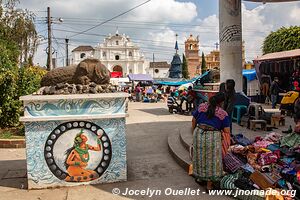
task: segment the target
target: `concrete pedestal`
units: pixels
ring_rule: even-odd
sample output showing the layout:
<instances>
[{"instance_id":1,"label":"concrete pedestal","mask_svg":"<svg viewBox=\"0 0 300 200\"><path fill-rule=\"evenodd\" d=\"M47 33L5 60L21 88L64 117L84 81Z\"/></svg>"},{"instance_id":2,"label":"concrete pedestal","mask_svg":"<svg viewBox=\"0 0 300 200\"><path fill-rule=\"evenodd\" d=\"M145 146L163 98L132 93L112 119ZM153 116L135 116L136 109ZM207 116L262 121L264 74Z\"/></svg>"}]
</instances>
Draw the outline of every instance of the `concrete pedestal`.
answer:
<instances>
[{"instance_id":1,"label":"concrete pedestal","mask_svg":"<svg viewBox=\"0 0 300 200\"><path fill-rule=\"evenodd\" d=\"M236 91L242 91L242 68L243 70L242 61L242 31L241 8L241 0L219 0L219 20L220 42L220 74L221 82L225 82L228 79L234 79L236 83L236 88L235 86Z\"/></svg>"},{"instance_id":2,"label":"concrete pedestal","mask_svg":"<svg viewBox=\"0 0 300 200\"><path fill-rule=\"evenodd\" d=\"M125 120L127 108L126 93L110 93L106 94L72 95L54 95L42 96L32 95L20 97L24 102L25 114L21 119L25 124L26 148L28 184L28 189L44 188L64 186L74 186L88 184L108 183L127 180L126 146L125 127Z\"/></svg>"}]
</instances>

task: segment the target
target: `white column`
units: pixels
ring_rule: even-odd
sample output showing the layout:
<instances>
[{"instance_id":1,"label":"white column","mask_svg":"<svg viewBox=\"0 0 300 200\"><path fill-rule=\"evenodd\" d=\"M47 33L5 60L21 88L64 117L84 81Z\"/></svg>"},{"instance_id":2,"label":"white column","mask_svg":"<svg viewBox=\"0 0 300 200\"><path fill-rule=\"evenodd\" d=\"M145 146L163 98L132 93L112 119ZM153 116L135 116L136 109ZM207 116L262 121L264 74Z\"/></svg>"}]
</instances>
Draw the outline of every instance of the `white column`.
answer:
<instances>
[{"instance_id":1,"label":"white column","mask_svg":"<svg viewBox=\"0 0 300 200\"><path fill-rule=\"evenodd\" d=\"M243 70L242 61L242 28L241 5L241 0L219 0L219 14L220 54L220 74L221 82L225 82L228 79L234 79L236 84L235 88L237 92L238 91L242 91L242 68Z\"/></svg>"}]
</instances>

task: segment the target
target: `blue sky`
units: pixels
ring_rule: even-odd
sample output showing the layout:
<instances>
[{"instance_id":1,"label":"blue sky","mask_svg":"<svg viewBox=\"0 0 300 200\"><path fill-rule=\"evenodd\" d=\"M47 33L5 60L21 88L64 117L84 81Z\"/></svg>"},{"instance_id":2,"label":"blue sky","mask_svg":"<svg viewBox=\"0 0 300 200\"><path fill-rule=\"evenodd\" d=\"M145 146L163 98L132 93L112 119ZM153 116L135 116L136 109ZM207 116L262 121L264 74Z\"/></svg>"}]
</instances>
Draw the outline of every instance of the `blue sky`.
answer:
<instances>
[{"instance_id":1,"label":"blue sky","mask_svg":"<svg viewBox=\"0 0 300 200\"><path fill-rule=\"evenodd\" d=\"M142 51L150 61L154 52L157 60L170 62L174 53L175 35L177 32L180 53L184 52L184 41L190 34L199 35L200 41L200 55L202 51L206 54L215 48L215 43L219 41L218 35L218 0L152 0L151 2L113 21L88 32L96 35L79 35L70 39L70 51L79 45L90 45L94 47L99 43L103 42L104 36L115 32L118 25L119 33L129 35L136 44L140 46ZM63 65L63 61L65 56L64 42L64 38L73 35L72 31L79 32L99 23L101 20L108 19L133 7L146 0L83 0L79 1L69 0L47 0L43 1L39 0L27 0L21 2L20 7L33 11L38 15L36 24L39 32L46 37L45 11L47 6L51 6L52 14L55 18L61 17L64 18L64 22L60 24L53 24L54 48L58 55L59 65ZM300 2L268 4L256 3L251 3L243 1L243 40L245 40L246 54L246 60L250 61L254 58L261 55L261 46L264 39L271 31L274 31L283 26L300 25ZM41 44L34 60L42 65L46 64L46 55L44 51L46 47L45 40L41 40Z\"/></svg>"}]
</instances>

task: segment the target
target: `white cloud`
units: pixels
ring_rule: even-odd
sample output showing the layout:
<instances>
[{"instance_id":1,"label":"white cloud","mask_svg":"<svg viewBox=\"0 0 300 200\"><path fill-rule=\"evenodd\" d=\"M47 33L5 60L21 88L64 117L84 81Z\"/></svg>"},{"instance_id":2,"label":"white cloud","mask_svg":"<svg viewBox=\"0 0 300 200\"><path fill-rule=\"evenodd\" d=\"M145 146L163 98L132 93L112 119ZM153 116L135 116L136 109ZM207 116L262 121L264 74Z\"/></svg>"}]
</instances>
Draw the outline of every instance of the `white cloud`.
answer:
<instances>
[{"instance_id":1,"label":"white cloud","mask_svg":"<svg viewBox=\"0 0 300 200\"><path fill-rule=\"evenodd\" d=\"M147 21L151 20L152 22L156 21L157 22L177 22L175 23L191 22L197 15L197 8L195 4L190 2L180 2L173 0L152 0L151 2L133 12L134 13L130 15L129 19L133 19L141 21Z\"/></svg>"},{"instance_id":2,"label":"white cloud","mask_svg":"<svg viewBox=\"0 0 300 200\"><path fill-rule=\"evenodd\" d=\"M82 21L84 19L108 19L133 7L145 1L143 0L129 0L83 0L79 1L69 0L51 0L44 1L36 0L27 0L21 2L20 7L35 11L38 15L38 17L45 17L47 13L39 11L45 11L47 6L51 6L51 12L52 16L65 18L64 22L61 26L57 25L53 25L54 29L63 29L72 31L84 30L100 22L94 20ZM153 0L148 3L117 19L119 20L139 22L166 23L188 23L197 17L197 8L195 4L187 0L186 2L181 2L174 0ZM145 23L138 25L133 23L121 24L112 22L88 32L106 35L115 32L117 26L119 26L119 33L125 33L133 38L148 39L150 30L145 28L154 26L145 24ZM87 44L94 45L98 42L102 42L104 37L81 35L75 38L82 41L70 40L71 45ZM46 55L43 50L46 48L46 44L39 48L34 61L44 64L46 61ZM169 32L169 27L164 28L155 26L154 28L163 29L167 34L159 36L152 38L171 38L171 34L174 38L174 34ZM58 38L63 38L67 36L73 35L72 33L56 31L54 30L54 35ZM63 48L60 47L58 57L62 57L64 53ZM39 30L45 29L47 25L39 25ZM141 46L146 46L149 42L144 42ZM131 29L127 27L136 27ZM88 40L91 42L82 42ZM70 49L74 49L73 45ZM171 40L175 43L174 39ZM79 18L77 20L73 18ZM64 42L62 40L58 42ZM151 48L156 48L152 46Z\"/></svg>"}]
</instances>

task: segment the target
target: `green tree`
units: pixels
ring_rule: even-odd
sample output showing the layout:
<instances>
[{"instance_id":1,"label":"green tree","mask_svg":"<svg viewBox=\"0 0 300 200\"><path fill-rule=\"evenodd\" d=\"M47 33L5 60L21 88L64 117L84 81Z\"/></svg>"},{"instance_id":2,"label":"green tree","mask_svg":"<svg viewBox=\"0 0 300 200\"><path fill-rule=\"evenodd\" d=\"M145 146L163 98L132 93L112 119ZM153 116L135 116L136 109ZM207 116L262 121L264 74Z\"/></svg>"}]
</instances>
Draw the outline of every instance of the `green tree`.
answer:
<instances>
[{"instance_id":1,"label":"green tree","mask_svg":"<svg viewBox=\"0 0 300 200\"><path fill-rule=\"evenodd\" d=\"M188 64L185 56L183 53L182 71L183 78L188 79L189 79Z\"/></svg>"},{"instance_id":2,"label":"green tree","mask_svg":"<svg viewBox=\"0 0 300 200\"><path fill-rule=\"evenodd\" d=\"M27 62L30 57L33 57L37 47L38 35L35 28L34 21L34 14L28 10L16 9L16 4L20 2L17 0L0 0L0 38L4 38L8 41L13 41L17 46L19 50L19 63Z\"/></svg>"},{"instance_id":3,"label":"green tree","mask_svg":"<svg viewBox=\"0 0 300 200\"><path fill-rule=\"evenodd\" d=\"M15 9L15 5L19 2L16 0L5 0L7 1L0 0L0 95L0 127L4 127L19 126L19 118L23 111L21 102L19 99L20 96L29 94L37 90L40 86L40 81L45 70L30 66L18 67L20 62L27 62L32 63L32 58L34 54L36 46L36 36L37 36L33 22L33 18L29 11L23 11L19 9Z\"/></svg>"},{"instance_id":4,"label":"green tree","mask_svg":"<svg viewBox=\"0 0 300 200\"><path fill-rule=\"evenodd\" d=\"M271 32L265 39L262 46L263 54L264 54L283 51L296 49L300 48L300 27L298 26L292 26L288 28L284 27L283 27L278 30L274 32Z\"/></svg>"},{"instance_id":5,"label":"green tree","mask_svg":"<svg viewBox=\"0 0 300 200\"><path fill-rule=\"evenodd\" d=\"M206 62L204 52L202 52L202 56L201 69L201 70L202 75L205 71L206 73L207 67L206 66Z\"/></svg>"}]
</instances>

